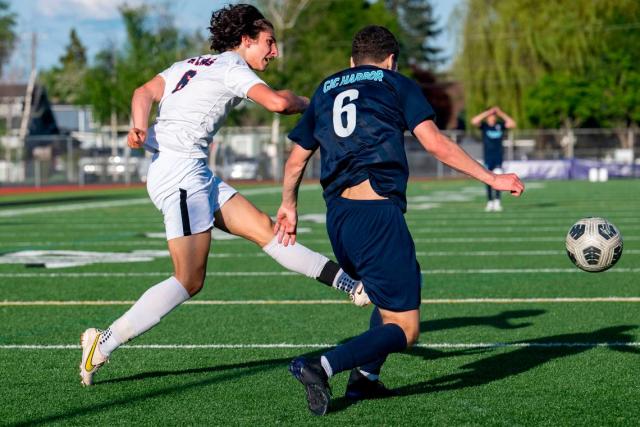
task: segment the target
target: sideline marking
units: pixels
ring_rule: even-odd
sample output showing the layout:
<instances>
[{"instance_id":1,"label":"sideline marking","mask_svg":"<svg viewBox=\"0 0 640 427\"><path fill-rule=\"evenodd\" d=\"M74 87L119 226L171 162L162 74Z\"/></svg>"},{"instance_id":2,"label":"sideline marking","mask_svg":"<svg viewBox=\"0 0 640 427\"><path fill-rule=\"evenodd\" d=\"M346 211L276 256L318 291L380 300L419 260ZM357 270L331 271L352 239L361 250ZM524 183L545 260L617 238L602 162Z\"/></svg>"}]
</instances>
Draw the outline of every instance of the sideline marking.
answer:
<instances>
[{"instance_id":1,"label":"sideline marking","mask_svg":"<svg viewBox=\"0 0 640 427\"><path fill-rule=\"evenodd\" d=\"M12 217L33 214L70 211L90 209L96 209L135 205L146 204L152 205L150 198L136 198L134 199L119 200L104 202L78 203L67 204L55 206L49 206L33 208L22 208L16 209L0 210L0 217ZM241 190L237 190L244 195L254 195L280 193L283 188L276 186L272 187L260 188ZM317 184L309 184L300 186L300 190L314 190L321 187Z\"/></svg>"},{"instance_id":2,"label":"sideline marking","mask_svg":"<svg viewBox=\"0 0 640 427\"><path fill-rule=\"evenodd\" d=\"M489 343L482 342L478 343L426 343L413 345L419 348L448 349L471 348L552 348L575 347L591 348L602 347L640 347L640 342L525 342L507 343L499 342ZM158 344L136 345L123 345L119 348L130 349L167 349L171 350L184 349L293 349L326 348L334 347L339 344L319 343L298 344L288 343L267 344ZM1 350L77 350L82 347L77 344L26 345L17 344L0 345Z\"/></svg>"},{"instance_id":3,"label":"sideline marking","mask_svg":"<svg viewBox=\"0 0 640 427\"><path fill-rule=\"evenodd\" d=\"M61 246L65 247L94 246L99 246L103 247L108 244L112 246L144 246L155 247L166 247L166 241L162 241L157 239L145 239L133 241L105 240L96 241L94 240L78 240L62 242L40 241L20 241L0 242L0 247L4 246L15 247L57 247ZM447 237L441 238L414 238L414 243L515 243L538 242L552 242L564 246L565 238L564 234L559 236L541 237L488 237L466 238ZM312 244L329 246L331 242L327 239L310 239L304 238L304 245ZM229 244L236 245L240 242L247 242L243 239L236 240L217 240L216 245L224 245ZM624 235L624 241L640 241L640 235L634 235L632 236Z\"/></svg>"},{"instance_id":4,"label":"sideline marking","mask_svg":"<svg viewBox=\"0 0 640 427\"><path fill-rule=\"evenodd\" d=\"M444 304L500 304L523 303L584 303L605 302L640 303L640 297L592 297L588 298L570 297L560 297L556 298L474 298L452 299L422 299L420 303L429 305ZM188 301L183 304L189 305L318 305L353 304L348 300L340 300L324 299L322 300L198 300ZM106 306L129 305L134 304L135 300L90 300L48 301L44 300L26 301L11 301L5 300L0 302L0 306Z\"/></svg>"},{"instance_id":5,"label":"sideline marking","mask_svg":"<svg viewBox=\"0 0 640 427\"><path fill-rule=\"evenodd\" d=\"M0 278L53 278L60 277L77 278L100 277L144 277L171 276L173 272L168 271L164 272L101 272L29 273L0 273ZM584 272L576 267L572 268L519 269L439 269L422 271L422 275L475 274L530 274L565 273L574 274L579 273L584 274ZM270 272L258 271L256 272L207 272L206 277L254 277L277 276L298 276L305 277L297 273L288 271L276 272ZM640 273L640 268L614 268L607 271L606 274L621 273Z\"/></svg>"}]
</instances>

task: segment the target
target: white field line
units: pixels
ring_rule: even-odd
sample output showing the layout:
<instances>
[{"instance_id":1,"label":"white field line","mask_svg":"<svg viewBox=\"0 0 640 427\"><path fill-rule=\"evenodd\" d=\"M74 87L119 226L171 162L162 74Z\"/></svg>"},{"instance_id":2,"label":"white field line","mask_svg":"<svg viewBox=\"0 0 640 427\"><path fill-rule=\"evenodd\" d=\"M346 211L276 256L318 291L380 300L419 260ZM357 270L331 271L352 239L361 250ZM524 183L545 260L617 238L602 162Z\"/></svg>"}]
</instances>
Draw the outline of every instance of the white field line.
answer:
<instances>
[{"instance_id":1,"label":"white field line","mask_svg":"<svg viewBox=\"0 0 640 427\"><path fill-rule=\"evenodd\" d=\"M25 273L0 273L0 278L56 278L63 277L67 278L116 277L145 277L172 276L172 272L167 271L163 272L87 272ZM422 275L432 275L436 274L440 275L459 274L465 275L472 274L553 274L561 273L578 274L587 274L576 268L543 268L541 269L440 269L423 271ZM274 277L285 276L295 276L299 274L288 271L280 272L208 272L206 277L263 277L270 276ZM608 270L606 274L640 273L640 268L612 268L614 269Z\"/></svg>"},{"instance_id":2,"label":"white field line","mask_svg":"<svg viewBox=\"0 0 640 427\"><path fill-rule=\"evenodd\" d=\"M504 230L504 226L518 226L515 231L520 232L524 230L529 231L533 229L547 228L554 231L559 230L567 231L573 222L560 219L549 222L530 220L516 220L484 221L480 220L470 221L453 218L437 221L430 218L425 220L407 220L413 231L415 227L423 226L427 221L435 232L443 230L439 226L443 226L457 231L474 232L481 230L483 226L494 227L499 230ZM161 218L155 214L136 217L136 221L128 221L124 219L113 222L111 216L103 221L98 220L88 221L84 218L72 223L58 218L48 218L46 223L39 224L39 230L45 230L52 227L57 232L66 227L73 230L84 229L99 229L104 230L113 228L123 232L123 226L128 226L124 233L141 233L139 227L145 220L158 222ZM638 217L634 216L629 218L616 218L615 223L623 228L623 232L627 230L627 226L621 226L621 224L638 224ZM42 231L35 233L0 232L0 236L39 236L43 235ZM307 221L303 218L299 219L299 224L314 223L311 221ZM156 232L164 232L160 229ZM60 235L65 235L61 231Z\"/></svg>"},{"instance_id":3,"label":"white field line","mask_svg":"<svg viewBox=\"0 0 640 427\"><path fill-rule=\"evenodd\" d=\"M548 256L562 256L566 255L566 251L562 250L528 250L524 251L417 251L416 256L437 257L492 257L496 256L500 257L504 256L515 257ZM269 256L263 252L247 253L224 253L210 252L208 258L262 258ZM640 255L640 249L624 249L624 255ZM333 257L333 252L318 252L329 257ZM169 252L165 251L164 255L155 255L169 257Z\"/></svg>"},{"instance_id":4,"label":"white field line","mask_svg":"<svg viewBox=\"0 0 640 427\"><path fill-rule=\"evenodd\" d=\"M420 303L429 305L446 304L504 304L529 303L640 303L640 297L591 297L587 298L573 297L541 298L474 298L452 299L422 299ZM333 305L352 304L347 300L328 300L323 300L200 300L186 301L186 305ZM0 306L108 306L131 305L136 302L133 300L71 300L65 301L57 300L11 301L5 300L0 302Z\"/></svg>"},{"instance_id":5,"label":"white field line","mask_svg":"<svg viewBox=\"0 0 640 427\"><path fill-rule=\"evenodd\" d=\"M9 209L0 211L0 217L13 217L34 214L73 211L91 209L99 209L133 205L150 204L150 200L147 198L136 198L138 199L119 200L104 202L78 203L68 204L64 204L56 206L51 206L32 208Z\"/></svg>"},{"instance_id":6,"label":"white field line","mask_svg":"<svg viewBox=\"0 0 640 427\"><path fill-rule=\"evenodd\" d=\"M414 227L410 230L412 234L445 234L449 233L458 234L500 234L504 233L515 234L521 233L525 231L529 234L533 234L543 232L555 232L563 234L568 232L569 227L559 226L539 226L533 225L524 227L506 226L501 226L497 225L489 227L486 226L464 227L451 226L447 227ZM624 228L625 231L640 229L640 225L626 225Z\"/></svg>"},{"instance_id":7,"label":"white field line","mask_svg":"<svg viewBox=\"0 0 640 427\"><path fill-rule=\"evenodd\" d=\"M450 217L446 219L435 219L430 215L428 219L420 220L407 218L407 224L411 226L422 226L426 223L431 226L464 226L477 228L481 226L502 226L526 226L527 228L531 226L566 226L567 230L571 226L572 222L579 218L569 219L563 217L559 217L555 219L547 218L545 220L535 219L506 219L502 218L496 219L473 219ZM616 215L614 224L638 224L638 219L637 215L628 217L619 217ZM524 230L520 227L519 230Z\"/></svg>"},{"instance_id":8,"label":"white field line","mask_svg":"<svg viewBox=\"0 0 640 427\"><path fill-rule=\"evenodd\" d=\"M147 204L151 205L150 198L143 198L98 202L80 203L64 204L56 206L49 206L0 210L0 217L13 217L31 214L35 214L93 209L99 209L134 205ZM272 187L258 188L252 189L240 190L241 194L247 195L270 194L281 193L282 188L277 186ZM299 190L316 190L321 187L315 183L310 185L302 185Z\"/></svg>"},{"instance_id":9,"label":"white field line","mask_svg":"<svg viewBox=\"0 0 640 427\"><path fill-rule=\"evenodd\" d=\"M517 227L497 227L474 227L470 228L464 227L442 227L420 228L414 228L410 230L413 235L442 235L451 234L458 235L463 234L467 235L498 234L519 234L524 229ZM48 232L41 230L38 232L0 232L0 237L35 237L46 236L47 238L60 237L69 237L69 232L62 232L66 227L62 224L56 227L57 232ZM556 238L556 240L563 240L568 228L562 227L533 227L526 227L526 232L530 234L540 234L543 232L548 232L555 231L560 238ZM110 234L111 236L127 238L132 237L139 238L140 232L133 230L124 232L119 230ZM89 226L79 227L68 225L69 230L76 230L82 228L95 231L97 229L103 232L106 231L104 226L99 224ZM640 226L625 226L624 231L636 230L640 230ZM159 231L158 234L164 234L164 231ZM470 237L474 239L483 237ZM622 235L625 240L627 235ZM300 234L300 226L298 231Z\"/></svg>"},{"instance_id":10,"label":"white field line","mask_svg":"<svg viewBox=\"0 0 640 427\"><path fill-rule=\"evenodd\" d=\"M529 257L532 256L549 256L566 255L566 251L562 250L533 250L519 251L514 251L417 251L415 255L420 256L437 257L435 256L446 257L450 256L455 257L460 257L462 256L473 257L510 256L510 257L519 256ZM242 253L219 253L211 252L208 257L211 258L236 258L259 257L267 257L268 255L263 252L257 252L252 254ZM640 249L625 249L623 252L624 255L640 255ZM326 256L333 256L332 252L319 252ZM169 256L168 250L166 256Z\"/></svg>"},{"instance_id":11,"label":"white field line","mask_svg":"<svg viewBox=\"0 0 640 427\"><path fill-rule=\"evenodd\" d=\"M547 236L535 237L481 237L465 238L467 237L457 238L453 237L449 238L414 238L415 243L491 243L495 242L504 243L543 242L558 242L564 244L565 237L564 234L560 236L553 236L545 237ZM640 236L623 236L625 241L635 241L640 240Z\"/></svg>"},{"instance_id":12,"label":"white field line","mask_svg":"<svg viewBox=\"0 0 640 427\"><path fill-rule=\"evenodd\" d=\"M584 348L607 347L640 347L640 342L519 342L513 343L491 342L481 342L479 343L421 343L413 346L420 348L443 349L478 348L554 348L577 347ZM327 343L303 343L299 344L287 343L257 343L253 344L158 344L136 345L124 345L119 348L126 349L165 349L169 350L236 349L301 349L330 348L338 345ZM5 344L0 346L0 350L77 350L81 348L79 344L61 344L39 345L17 344Z\"/></svg>"},{"instance_id":13,"label":"white field line","mask_svg":"<svg viewBox=\"0 0 640 427\"><path fill-rule=\"evenodd\" d=\"M166 245L165 241L140 238L140 240L131 241L111 240L102 240L98 241L92 240L75 240L55 242L40 240L42 241L25 241L13 240L5 242L1 242L0 246L21 247L66 247L71 245L75 248L85 246L99 246L104 247L105 245L122 246L165 247ZM543 237L464 237L460 238L454 237L428 238L414 237L414 243L434 243L438 244L449 243L459 244L476 243L518 243L541 242L553 242L559 245L564 245L565 236L563 235ZM219 240L213 239L214 251L216 246L227 244L236 245L240 242L245 242L241 239ZM303 243L306 245L330 245L329 239L305 239ZM640 241L640 236L632 235L624 235L624 241Z\"/></svg>"}]
</instances>

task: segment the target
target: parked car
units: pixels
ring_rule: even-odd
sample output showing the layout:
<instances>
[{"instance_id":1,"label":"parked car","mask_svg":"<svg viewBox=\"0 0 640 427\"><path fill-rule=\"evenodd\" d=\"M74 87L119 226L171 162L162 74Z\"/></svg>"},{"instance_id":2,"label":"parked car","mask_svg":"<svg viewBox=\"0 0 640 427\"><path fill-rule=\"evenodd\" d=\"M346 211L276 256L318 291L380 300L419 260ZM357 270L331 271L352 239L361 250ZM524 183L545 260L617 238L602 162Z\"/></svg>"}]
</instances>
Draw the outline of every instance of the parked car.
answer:
<instances>
[{"instance_id":1,"label":"parked car","mask_svg":"<svg viewBox=\"0 0 640 427\"><path fill-rule=\"evenodd\" d=\"M268 172L268 166L265 161L261 161L257 158L241 157L237 157L233 162L223 167L223 171L222 175L227 179L248 180L261 180L269 178L271 176Z\"/></svg>"}]
</instances>

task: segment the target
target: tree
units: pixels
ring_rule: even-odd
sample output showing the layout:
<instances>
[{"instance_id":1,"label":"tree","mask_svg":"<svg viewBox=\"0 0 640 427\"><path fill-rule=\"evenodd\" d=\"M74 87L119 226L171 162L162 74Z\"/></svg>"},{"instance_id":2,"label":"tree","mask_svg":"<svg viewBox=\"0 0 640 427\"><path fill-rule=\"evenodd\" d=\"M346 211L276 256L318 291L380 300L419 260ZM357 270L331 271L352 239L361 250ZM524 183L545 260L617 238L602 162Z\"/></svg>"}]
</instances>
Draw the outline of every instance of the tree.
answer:
<instances>
[{"instance_id":1,"label":"tree","mask_svg":"<svg viewBox=\"0 0 640 427\"><path fill-rule=\"evenodd\" d=\"M465 86L467 110L473 113L495 104L514 115L521 125L542 124L536 119L541 113L535 110L530 117L527 109L541 105L539 100L526 100L543 92L552 98L567 95L580 104L588 101L580 93L594 93L603 88L601 79L610 80L609 76L615 75L621 78L626 75L615 61L607 60L611 53L628 50L627 54L636 57L640 6L636 0L560 0L552 2L533 2L526 0L499 1L495 0L467 0L463 14L462 48L454 67ZM588 112L588 107L564 105L562 112ZM549 91L556 87L559 92L555 95ZM588 123L588 120L580 118L576 122Z\"/></svg>"},{"instance_id":2,"label":"tree","mask_svg":"<svg viewBox=\"0 0 640 427\"><path fill-rule=\"evenodd\" d=\"M9 11L9 4L5 1L0 0L0 74L2 74L2 67L10 57L14 49L17 38L15 31L16 21L16 14Z\"/></svg>"},{"instance_id":3,"label":"tree","mask_svg":"<svg viewBox=\"0 0 640 427\"><path fill-rule=\"evenodd\" d=\"M87 65L86 50L79 37L75 29L72 28L70 32L70 39L69 43L66 47L65 52L59 59L60 65L46 71L41 74L41 78L47 88L49 96L54 103L76 104L84 102L85 84L85 77Z\"/></svg>"},{"instance_id":4,"label":"tree","mask_svg":"<svg viewBox=\"0 0 640 427\"><path fill-rule=\"evenodd\" d=\"M119 123L128 122L129 118L131 97L135 89L175 62L189 56L202 53L203 41L201 37L181 34L175 26L171 14L167 9L159 8L152 9L148 7L129 7L125 5L120 10L126 32L126 42L122 48L112 45L97 54L94 65L88 69L85 80L86 90L85 99L92 105L95 117L102 123L109 123L114 112Z\"/></svg>"},{"instance_id":5,"label":"tree","mask_svg":"<svg viewBox=\"0 0 640 427\"><path fill-rule=\"evenodd\" d=\"M383 1L353 0L349 1L337 0L324 0L322 1L310 1L308 5L300 14L293 28L281 30L276 36L280 48L284 47L285 63L283 67L271 65L262 77L274 87L291 89L300 94L311 96L322 79L349 66L352 36L365 25L374 24L386 26L393 32L399 32L399 26L395 16L386 9ZM245 124L268 123L270 115L262 109L252 107L250 111L235 112L230 118L234 123ZM285 129L292 128L299 117L287 116L281 118ZM269 0L261 0L256 2L259 9L271 20L268 7Z\"/></svg>"},{"instance_id":6,"label":"tree","mask_svg":"<svg viewBox=\"0 0 640 427\"><path fill-rule=\"evenodd\" d=\"M636 47L640 41L640 27L637 23L640 18L640 7L636 3L624 5L624 9L612 7L607 14L602 15L603 21L598 28L603 43L593 53L594 59L586 62L579 70L571 73L561 70L552 70L527 91L524 101L524 105L527 117L534 126L554 127L565 126L607 127L624 128L640 124L640 97L638 90L640 83L640 74L636 65L640 59L640 54Z\"/></svg>"},{"instance_id":7,"label":"tree","mask_svg":"<svg viewBox=\"0 0 640 427\"><path fill-rule=\"evenodd\" d=\"M433 45L432 42L433 38L442 32L442 28L438 28L433 12L432 6L428 0L385 0L386 6L396 14L399 23L402 30L399 35L405 60L418 68L432 70L438 65L444 63L445 58L441 56L442 49Z\"/></svg>"}]
</instances>

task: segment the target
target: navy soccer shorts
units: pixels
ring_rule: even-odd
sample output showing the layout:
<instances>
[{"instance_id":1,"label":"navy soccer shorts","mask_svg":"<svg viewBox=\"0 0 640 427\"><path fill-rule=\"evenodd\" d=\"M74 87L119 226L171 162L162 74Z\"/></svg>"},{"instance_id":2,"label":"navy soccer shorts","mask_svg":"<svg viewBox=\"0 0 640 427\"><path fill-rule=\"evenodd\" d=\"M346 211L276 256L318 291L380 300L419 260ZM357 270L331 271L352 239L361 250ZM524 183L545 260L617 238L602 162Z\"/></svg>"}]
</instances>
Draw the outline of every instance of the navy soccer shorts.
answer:
<instances>
[{"instance_id":1,"label":"navy soccer shorts","mask_svg":"<svg viewBox=\"0 0 640 427\"><path fill-rule=\"evenodd\" d=\"M400 207L390 199L376 200L354 200L338 197L329 204L327 215L327 228L335 256L341 267L354 278L362 280L366 291L373 303L380 308L392 311L407 311L419 308L421 296L421 276L420 267L416 259L415 246Z\"/></svg>"}]
</instances>

